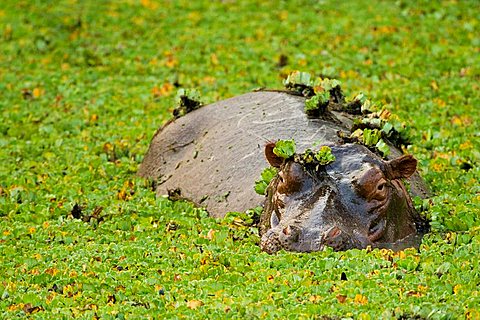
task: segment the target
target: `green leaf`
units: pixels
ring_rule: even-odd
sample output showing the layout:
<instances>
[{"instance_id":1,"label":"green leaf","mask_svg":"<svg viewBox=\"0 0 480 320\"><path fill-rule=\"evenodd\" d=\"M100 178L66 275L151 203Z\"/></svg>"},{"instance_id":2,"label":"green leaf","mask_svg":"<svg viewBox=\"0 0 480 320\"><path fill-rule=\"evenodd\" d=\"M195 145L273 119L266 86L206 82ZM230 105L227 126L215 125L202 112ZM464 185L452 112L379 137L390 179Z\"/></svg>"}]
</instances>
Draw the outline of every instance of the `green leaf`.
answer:
<instances>
[{"instance_id":1,"label":"green leaf","mask_svg":"<svg viewBox=\"0 0 480 320\"><path fill-rule=\"evenodd\" d=\"M269 167L269 168L264 169L262 173L261 174L262 179L268 183L277 175L277 169L273 167Z\"/></svg>"},{"instance_id":2,"label":"green leaf","mask_svg":"<svg viewBox=\"0 0 480 320\"><path fill-rule=\"evenodd\" d=\"M383 156L388 156L390 153L390 149L388 145L382 140L384 139L380 139L375 146L381 153L382 151Z\"/></svg>"},{"instance_id":3,"label":"green leaf","mask_svg":"<svg viewBox=\"0 0 480 320\"><path fill-rule=\"evenodd\" d=\"M245 212L227 212L224 218L223 217L223 222L230 223L234 223L236 219L237 227L238 225L238 221L241 220L243 226L251 226L255 221L260 216L263 211L263 207L259 206L254 208L246 210Z\"/></svg>"},{"instance_id":4,"label":"green leaf","mask_svg":"<svg viewBox=\"0 0 480 320\"><path fill-rule=\"evenodd\" d=\"M286 88L292 88L296 86L297 85L307 86L311 86L311 79L312 77L310 73L306 72L295 71L290 74L289 74L287 78L284 82L284 84Z\"/></svg>"},{"instance_id":5,"label":"green leaf","mask_svg":"<svg viewBox=\"0 0 480 320\"><path fill-rule=\"evenodd\" d=\"M364 113L371 112L375 110L375 105L368 99L364 99L363 103L362 101L362 105L361 109L362 113Z\"/></svg>"},{"instance_id":6,"label":"green leaf","mask_svg":"<svg viewBox=\"0 0 480 320\"><path fill-rule=\"evenodd\" d=\"M188 89L186 88L182 88L177 91L177 95L176 96L178 104L181 104L182 102L182 97L185 97L193 101L200 101L200 94L198 91L198 90L192 88Z\"/></svg>"},{"instance_id":7,"label":"green leaf","mask_svg":"<svg viewBox=\"0 0 480 320\"><path fill-rule=\"evenodd\" d=\"M321 87L323 90L328 91L340 86L341 84L341 82L340 81L336 79L323 78L318 78L315 82L314 86L317 87Z\"/></svg>"},{"instance_id":8,"label":"green leaf","mask_svg":"<svg viewBox=\"0 0 480 320\"><path fill-rule=\"evenodd\" d=\"M375 146L380 139L381 137L381 133L379 130L375 129L371 130L372 129L364 129L363 132L363 143L367 146Z\"/></svg>"},{"instance_id":9,"label":"green leaf","mask_svg":"<svg viewBox=\"0 0 480 320\"><path fill-rule=\"evenodd\" d=\"M361 121L362 123L366 125L370 128L374 129L375 128L381 128L382 126L382 120L378 118L363 118Z\"/></svg>"},{"instance_id":10,"label":"green leaf","mask_svg":"<svg viewBox=\"0 0 480 320\"><path fill-rule=\"evenodd\" d=\"M261 179L256 181L255 180L255 184L254 188L257 194L264 195L265 195L266 189L268 186L270 182L277 174L277 169L273 167L267 167L269 168L265 168L261 174Z\"/></svg>"},{"instance_id":11,"label":"green leaf","mask_svg":"<svg viewBox=\"0 0 480 320\"><path fill-rule=\"evenodd\" d=\"M362 138L363 136L363 130L361 129L356 129L350 136L351 138L355 138L361 140L359 139L364 139Z\"/></svg>"},{"instance_id":12,"label":"green leaf","mask_svg":"<svg viewBox=\"0 0 480 320\"><path fill-rule=\"evenodd\" d=\"M382 130L386 135L390 134L391 130L392 132L393 126L390 122L385 122L382 128Z\"/></svg>"},{"instance_id":13,"label":"green leaf","mask_svg":"<svg viewBox=\"0 0 480 320\"><path fill-rule=\"evenodd\" d=\"M195 89L186 89L182 88L177 91L176 100L177 98L177 107L174 109L173 114L176 118L183 116L188 113L192 111L201 107L202 103L200 100L200 96L199 92Z\"/></svg>"},{"instance_id":14,"label":"green leaf","mask_svg":"<svg viewBox=\"0 0 480 320\"><path fill-rule=\"evenodd\" d=\"M326 146L322 146L319 151L315 154L315 158L321 166L322 165L326 165L331 163L335 161L337 159L336 158L332 153L332 151L330 147Z\"/></svg>"},{"instance_id":15,"label":"green leaf","mask_svg":"<svg viewBox=\"0 0 480 320\"><path fill-rule=\"evenodd\" d=\"M255 184L254 189L257 194L261 195L265 195L266 189L269 186L262 180L257 180L259 181L255 181Z\"/></svg>"},{"instance_id":16,"label":"green leaf","mask_svg":"<svg viewBox=\"0 0 480 320\"><path fill-rule=\"evenodd\" d=\"M360 92L360 93L356 95L353 99L353 100L357 100L361 102L362 104L362 105L367 101L367 97L364 93Z\"/></svg>"},{"instance_id":17,"label":"green leaf","mask_svg":"<svg viewBox=\"0 0 480 320\"><path fill-rule=\"evenodd\" d=\"M275 146L273 150L274 154L285 159L287 159L291 157L295 154L296 149L296 145L294 140L292 139L290 140L281 140L277 141Z\"/></svg>"},{"instance_id":18,"label":"green leaf","mask_svg":"<svg viewBox=\"0 0 480 320\"><path fill-rule=\"evenodd\" d=\"M312 98L306 100L305 103L305 109L304 109L306 114L312 116L323 113L330 99L330 95L329 91L321 91L313 96Z\"/></svg>"}]
</instances>

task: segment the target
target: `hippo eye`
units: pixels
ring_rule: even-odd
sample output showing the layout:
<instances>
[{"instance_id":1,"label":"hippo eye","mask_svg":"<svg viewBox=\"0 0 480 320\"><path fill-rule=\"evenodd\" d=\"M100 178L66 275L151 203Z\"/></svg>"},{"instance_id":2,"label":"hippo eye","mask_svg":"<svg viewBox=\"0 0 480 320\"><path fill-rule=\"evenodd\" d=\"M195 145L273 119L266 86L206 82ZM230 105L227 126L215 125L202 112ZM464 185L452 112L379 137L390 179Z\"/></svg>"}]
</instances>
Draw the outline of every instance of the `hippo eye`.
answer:
<instances>
[{"instance_id":1,"label":"hippo eye","mask_svg":"<svg viewBox=\"0 0 480 320\"><path fill-rule=\"evenodd\" d=\"M383 192L385 190L387 185L387 181L385 179L381 178L377 183L377 188L376 186L377 191Z\"/></svg>"},{"instance_id":2,"label":"hippo eye","mask_svg":"<svg viewBox=\"0 0 480 320\"><path fill-rule=\"evenodd\" d=\"M380 179L377 183L376 188L376 193L374 190L374 193L372 195L372 199L381 200L385 199L387 191L387 186L388 182L384 179Z\"/></svg>"},{"instance_id":3,"label":"hippo eye","mask_svg":"<svg viewBox=\"0 0 480 320\"><path fill-rule=\"evenodd\" d=\"M382 171L375 167L370 169L361 176L358 180L354 180L353 183L357 193L368 201L376 200L378 201L382 201L386 199L388 193L389 181L385 177Z\"/></svg>"}]
</instances>

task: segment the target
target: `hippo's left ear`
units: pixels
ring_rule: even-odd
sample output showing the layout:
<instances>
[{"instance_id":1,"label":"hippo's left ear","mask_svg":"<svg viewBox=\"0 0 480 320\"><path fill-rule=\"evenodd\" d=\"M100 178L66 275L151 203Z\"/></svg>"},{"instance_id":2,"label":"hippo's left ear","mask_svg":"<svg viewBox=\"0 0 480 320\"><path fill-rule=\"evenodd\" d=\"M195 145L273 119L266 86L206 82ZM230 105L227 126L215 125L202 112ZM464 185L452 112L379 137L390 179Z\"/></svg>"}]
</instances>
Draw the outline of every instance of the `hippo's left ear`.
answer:
<instances>
[{"instance_id":1,"label":"hippo's left ear","mask_svg":"<svg viewBox=\"0 0 480 320\"><path fill-rule=\"evenodd\" d=\"M386 168L387 178L391 179L408 178L416 171L417 164L417 160L411 155L404 155L400 157L386 162Z\"/></svg>"},{"instance_id":2,"label":"hippo's left ear","mask_svg":"<svg viewBox=\"0 0 480 320\"><path fill-rule=\"evenodd\" d=\"M265 156L270 165L274 167L279 168L283 164L284 160L283 158L276 155L273 151L274 147L275 149L276 143L274 142L268 142L265 146Z\"/></svg>"}]
</instances>

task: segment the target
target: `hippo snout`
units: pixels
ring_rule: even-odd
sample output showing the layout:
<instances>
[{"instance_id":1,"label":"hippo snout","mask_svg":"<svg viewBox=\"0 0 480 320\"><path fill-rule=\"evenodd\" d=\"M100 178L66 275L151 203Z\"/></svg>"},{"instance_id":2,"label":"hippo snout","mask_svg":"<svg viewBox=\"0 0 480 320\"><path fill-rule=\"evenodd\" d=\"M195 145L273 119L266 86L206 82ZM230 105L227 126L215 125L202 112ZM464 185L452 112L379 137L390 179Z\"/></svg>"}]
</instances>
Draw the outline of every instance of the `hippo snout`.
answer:
<instances>
[{"instance_id":1,"label":"hippo snout","mask_svg":"<svg viewBox=\"0 0 480 320\"><path fill-rule=\"evenodd\" d=\"M355 240L348 234L336 226L320 230L309 230L296 226L278 226L269 230L262 236L260 245L262 250L270 254L272 254L282 249L289 251L305 252L309 252L322 250L324 246L328 246L338 251L352 248L359 247Z\"/></svg>"},{"instance_id":2,"label":"hippo snout","mask_svg":"<svg viewBox=\"0 0 480 320\"><path fill-rule=\"evenodd\" d=\"M293 226L276 226L278 227L268 230L262 237L260 245L262 250L270 254L274 253L282 249L287 249L294 247L296 243L298 243L301 231L299 227Z\"/></svg>"}]
</instances>

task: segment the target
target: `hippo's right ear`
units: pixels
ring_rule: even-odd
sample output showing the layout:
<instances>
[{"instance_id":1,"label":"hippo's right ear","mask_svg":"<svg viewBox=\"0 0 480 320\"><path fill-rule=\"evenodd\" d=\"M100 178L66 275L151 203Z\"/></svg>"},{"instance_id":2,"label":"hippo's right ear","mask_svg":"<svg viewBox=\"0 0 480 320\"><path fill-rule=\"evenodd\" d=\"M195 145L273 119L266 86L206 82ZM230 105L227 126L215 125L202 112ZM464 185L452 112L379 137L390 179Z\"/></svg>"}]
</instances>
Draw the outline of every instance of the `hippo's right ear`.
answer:
<instances>
[{"instance_id":1,"label":"hippo's right ear","mask_svg":"<svg viewBox=\"0 0 480 320\"><path fill-rule=\"evenodd\" d=\"M284 159L283 158L276 155L273 151L273 150L275 147L276 143L274 142L268 142L265 146L265 156L270 165L277 168L281 168L280 167L283 163Z\"/></svg>"},{"instance_id":2,"label":"hippo's right ear","mask_svg":"<svg viewBox=\"0 0 480 320\"><path fill-rule=\"evenodd\" d=\"M417 160L411 155L404 155L400 157L387 162L387 174L389 179L409 178L416 170L417 164Z\"/></svg>"}]
</instances>

